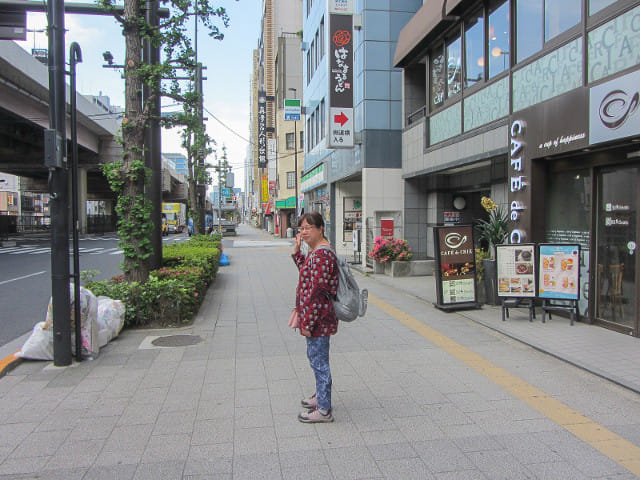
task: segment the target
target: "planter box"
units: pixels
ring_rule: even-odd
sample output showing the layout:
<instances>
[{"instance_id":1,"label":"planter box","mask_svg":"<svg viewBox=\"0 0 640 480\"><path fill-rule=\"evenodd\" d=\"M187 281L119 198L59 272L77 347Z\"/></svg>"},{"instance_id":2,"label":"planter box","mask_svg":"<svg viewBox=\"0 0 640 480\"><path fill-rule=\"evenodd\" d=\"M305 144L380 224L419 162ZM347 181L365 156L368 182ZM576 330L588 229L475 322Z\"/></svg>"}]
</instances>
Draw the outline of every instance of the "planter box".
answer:
<instances>
[{"instance_id":1,"label":"planter box","mask_svg":"<svg viewBox=\"0 0 640 480\"><path fill-rule=\"evenodd\" d=\"M394 277L421 276L428 276L434 274L435 266L435 260L411 260L409 261L395 261L384 264L384 273L389 276Z\"/></svg>"},{"instance_id":2,"label":"planter box","mask_svg":"<svg viewBox=\"0 0 640 480\"><path fill-rule=\"evenodd\" d=\"M483 259L484 278L485 298L486 303L493 305L500 305L500 300L498 296L497 283L497 265L496 260L488 259Z\"/></svg>"}]
</instances>

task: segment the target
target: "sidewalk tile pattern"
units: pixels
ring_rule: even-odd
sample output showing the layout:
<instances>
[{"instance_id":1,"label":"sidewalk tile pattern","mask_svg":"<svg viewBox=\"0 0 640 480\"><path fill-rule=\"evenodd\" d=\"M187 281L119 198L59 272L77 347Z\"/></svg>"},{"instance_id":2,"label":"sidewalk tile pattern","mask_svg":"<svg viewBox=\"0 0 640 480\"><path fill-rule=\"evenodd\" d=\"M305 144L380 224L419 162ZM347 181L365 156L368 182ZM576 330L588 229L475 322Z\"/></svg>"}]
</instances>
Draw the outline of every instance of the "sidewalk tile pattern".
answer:
<instances>
[{"instance_id":1,"label":"sidewalk tile pattern","mask_svg":"<svg viewBox=\"0 0 640 480\"><path fill-rule=\"evenodd\" d=\"M297 421L301 399L312 393L315 383L306 358L304 339L287 327L288 314L293 303L297 273L289 255L289 241L266 241L264 233L242 225L238 232L243 244L224 246L232 265L221 268L193 325L176 330L128 330L102 350L96 360L60 369L43 362L24 362L0 380L0 478L86 479L410 479L550 479L637 478L619 464L576 437L487 378L375 306L370 306L366 317L350 324L342 323L331 347L335 423L308 426ZM358 276L359 283L377 298L393 306L636 445L640 444L640 397L635 393L496 332L493 322L501 316L495 307L472 312L443 313L429 304L433 280ZM573 328L557 317L543 325L515 312L507 323L512 338L529 335L531 344L556 341L578 357L582 338L621 339L600 328L577 323ZM194 346L140 349L147 336L197 334L205 340ZM639 341L622 336L628 362L638 356ZM594 353L590 362L606 371L614 367L597 358L612 352ZM617 369L617 378L636 383L638 373Z\"/></svg>"}]
</instances>

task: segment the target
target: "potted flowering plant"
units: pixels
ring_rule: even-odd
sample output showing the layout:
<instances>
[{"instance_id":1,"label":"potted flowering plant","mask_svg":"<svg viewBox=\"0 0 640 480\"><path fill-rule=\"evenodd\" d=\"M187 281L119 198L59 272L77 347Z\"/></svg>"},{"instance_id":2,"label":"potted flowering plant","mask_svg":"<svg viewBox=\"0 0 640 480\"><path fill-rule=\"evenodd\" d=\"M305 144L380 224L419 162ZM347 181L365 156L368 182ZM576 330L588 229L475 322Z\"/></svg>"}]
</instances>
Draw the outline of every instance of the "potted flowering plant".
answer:
<instances>
[{"instance_id":1,"label":"potted flowering plant","mask_svg":"<svg viewBox=\"0 0 640 480\"><path fill-rule=\"evenodd\" d=\"M508 212L502 206L498 206L490 197L481 197L481 203L484 208L489 214L489 221L483 219L477 220L476 230L479 232L478 239L487 241L489 245L489 252L492 259L495 258L495 246L505 242L507 238L508 232L507 228L508 224Z\"/></svg>"},{"instance_id":2,"label":"potted flowering plant","mask_svg":"<svg viewBox=\"0 0 640 480\"><path fill-rule=\"evenodd\" d=\"M385 264L390 264L394 261L407 261L411 259L413 255L407 241L402 239L396 239L392 237L384 237L380 236L375 238L373 247L369 255L376 263L377 268L375 273L382 273Z\"/></svg>"},{"instance_id":3,"label":"potted flowering plant","mask_svg":"<svg viewBox=\"0 0 640 480\"><path fill-rule=\"evenodd\" d=\"M507 212L503 207L498 205L489 197L482 197L480 202L489 215L489 221L481 219L477 221L476 230L479 232L478 239L486 241L489 245L488 258L482 258L484 287L487 302L494 305L498 305L497 288L497 272L495 256L495 246L506 241L508 234L507 230L509 217Z\"/></svg>"}]
</instances>

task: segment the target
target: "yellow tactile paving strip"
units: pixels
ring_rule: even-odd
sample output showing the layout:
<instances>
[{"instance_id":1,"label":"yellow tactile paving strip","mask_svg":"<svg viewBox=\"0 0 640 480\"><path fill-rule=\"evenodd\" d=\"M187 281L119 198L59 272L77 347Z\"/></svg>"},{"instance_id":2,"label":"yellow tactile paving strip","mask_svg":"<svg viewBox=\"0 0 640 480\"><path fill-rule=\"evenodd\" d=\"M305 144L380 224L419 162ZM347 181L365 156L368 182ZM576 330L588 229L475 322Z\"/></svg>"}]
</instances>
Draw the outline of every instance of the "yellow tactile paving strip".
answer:
<instances>
[{"instance_id":1,"label":"yellow tactile paving strip","mask_svg":"<svg viewBox=\"0 0 640 480\"><path fill-rule=\"evenodd\" d=\"M384 301L370 294L369 303L396 319L437 346L484 376L568 431L581 440L595 448L634 474L640 477L640 447L630 442L514 375L499 367L408 314Z\"/></svg>"}]
</instances>

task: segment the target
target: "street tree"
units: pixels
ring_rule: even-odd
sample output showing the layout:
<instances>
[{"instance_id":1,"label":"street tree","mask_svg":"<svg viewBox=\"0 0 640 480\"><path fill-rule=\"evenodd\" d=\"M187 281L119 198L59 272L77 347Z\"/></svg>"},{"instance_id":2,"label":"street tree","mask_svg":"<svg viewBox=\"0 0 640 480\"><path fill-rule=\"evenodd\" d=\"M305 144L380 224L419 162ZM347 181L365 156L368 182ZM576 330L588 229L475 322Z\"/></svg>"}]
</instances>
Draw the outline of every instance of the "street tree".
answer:
<instances>
[{"instance_id":1,"label":"street tree","mask_svg":"<svg viewBox=\"0 0 640 480\"><path fill-rule=\"evenodd\" d=\"M101 6L111 12L122 27L126 48L124 68L125 84L125 111L121 126L123 150L122 160L105 165L104 172L117 197L118 230L124 257L123 270L126 280L143 282L148 279L152 252L150 237L153 227L151 219L151 204L145 193L145 186L149 184L151 174L144 161L144 133L152 118L153 107L164 97L169 97L179 102L194 102L194 93L179 80L184 72L195 72L197 67L196 54L187 30L191 18L195 16L205 27L209 36L220 41L224 36L220 28L229 26L229 18L225 8L213 6L208 0L197 0L193 2L181 0L162 0L161 5L170 8L170 18L160 20L158 27L146 22L145 13L151 3L140 0L124 0L124 14L119 14L114 10L115 0L98 0ZM141 60L144 40L150 41L152 46L162 48L163 55L158 64L146 64ZM143 101L143 85L152 86L150 96ZM190 123L185 128L193 128ZM159 89L153 87L160 84Z\"/></svg>"},{"instance_id":2,"label":"street tree","mask_svg":"<svg viewBox=\"0 0 640 480\"><path fill-rule=\"evenodd\" d=\"M208 169L213 167L205 162L205 158L215 151L211 148L216 142L207 135L199 110L201 106L201 96L195 91L190 91L183 105L183 113L175 118L176 124L183 126L182 135L182 146L187 152L187 178L189 214L193 220L193 229L194 236L205 232L203 212L199 201L203 202L205 198L199 198L198 189L211 184L211 178Z\"/></svg>"}]
</instances>

